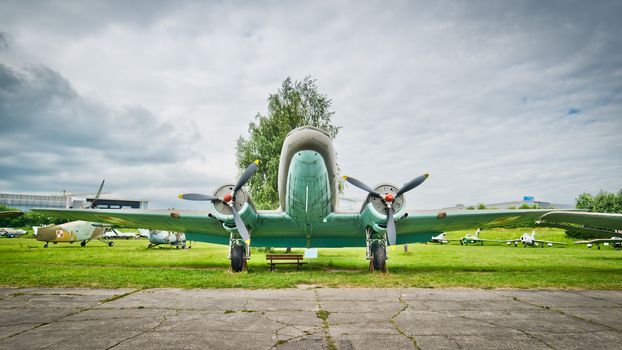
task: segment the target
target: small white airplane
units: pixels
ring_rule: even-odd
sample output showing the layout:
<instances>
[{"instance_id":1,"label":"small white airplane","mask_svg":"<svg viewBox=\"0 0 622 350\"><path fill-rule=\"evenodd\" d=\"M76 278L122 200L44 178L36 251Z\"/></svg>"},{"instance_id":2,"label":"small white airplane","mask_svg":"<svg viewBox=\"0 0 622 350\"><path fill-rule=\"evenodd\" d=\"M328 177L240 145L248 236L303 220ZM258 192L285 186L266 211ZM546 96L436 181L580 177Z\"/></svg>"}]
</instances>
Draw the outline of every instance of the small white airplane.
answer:
<instances>
[{"instance_id":1,"label":"small white airplane","mask_svg":"<svg viewBox=\"0 0 622 350\"><path fill-rule=\"evenodd\" d=\"M622 249L622 237L612 237L608 239L606 238L589 240L585 241L578 241L573 243L576 244L586 244L588 248L592 248L593 245L596 244L598 250L600 250L600 245L602 242L604 246L610 246L614 248L615 249Z\"/></svg>"},{"instance_id":2,"label":"small white airplane","mask_svg":"<svg viewBox=\"0 0 622 350\"><path fill-rule=\"evenodd\" d=\"M540 244L543 248L545 244L551 248L554 244L566 245L566 243L553 241L539 240L535 239L535 230L533 230L531 234L525 232L520 238L506 241L507 244L509 245L513 243L516 248L518 243L522 243L524 247L528 246L535 246Z\"/></svg>"},{"instance_id":3,"label":"small white airplane","mask_svg":"<svg viewBox=\"0 0 622 350\"><path fill-rule=\"evenodd\" d=\"M10 238L19 237L28 233L26 231L22 229L18 229L5 227L6 228L0 228L0 237L5 237Z\"/></svg>"},{"instance_id":4,"label":"small white airplane","mask_svg":"<svg viewBox=\"0 0 622 350\"><path fill-rule=\"evenodd\" d=\"M430 242L432 243L447 244L451 241L457 241L454 239L451 240L446 238L446 233L444 232L440 234L432 237Z\"/></svg>"}]
</instances>

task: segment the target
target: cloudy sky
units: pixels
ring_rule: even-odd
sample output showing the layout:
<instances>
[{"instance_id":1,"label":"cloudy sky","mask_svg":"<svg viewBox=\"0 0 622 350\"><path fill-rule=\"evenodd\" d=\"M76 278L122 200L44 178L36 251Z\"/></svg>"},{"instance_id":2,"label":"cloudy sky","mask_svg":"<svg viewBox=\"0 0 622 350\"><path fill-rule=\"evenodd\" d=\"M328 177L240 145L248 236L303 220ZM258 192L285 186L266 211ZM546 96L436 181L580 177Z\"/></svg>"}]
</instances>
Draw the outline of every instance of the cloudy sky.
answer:
<instances>
[{"instance_id":1,"label":"cloudy sky","mask_svg":"<svg viewBox=\"0 0 622 350\"><path fill-rule=\"evenodd\" d=\"M581 192L618 191L622 184L622 1L442 2L395 1L391 2L182 1L30 2L2 0L0 4L0 192L40 193L95 190L104 177L112 197L150 199L150 207L196 208L195 204L176 199L177 192L211 192L220 184L234 182L236 175L234 148L236 137L247 134L248 125L258 112L265 113L268 94L276 91L285 77L301 80L308 75L316 79L319 90L333 100L334 123L343 127L335 141L341 171L371 184L386 182L400 184L424 172L432 173L428 181L406 197L410 208L434 208L466 203L510 201L532 194L536 199L570 204ZM346 197L363 198L359 190L347 189Z\"/></svg>"}]
</instances>

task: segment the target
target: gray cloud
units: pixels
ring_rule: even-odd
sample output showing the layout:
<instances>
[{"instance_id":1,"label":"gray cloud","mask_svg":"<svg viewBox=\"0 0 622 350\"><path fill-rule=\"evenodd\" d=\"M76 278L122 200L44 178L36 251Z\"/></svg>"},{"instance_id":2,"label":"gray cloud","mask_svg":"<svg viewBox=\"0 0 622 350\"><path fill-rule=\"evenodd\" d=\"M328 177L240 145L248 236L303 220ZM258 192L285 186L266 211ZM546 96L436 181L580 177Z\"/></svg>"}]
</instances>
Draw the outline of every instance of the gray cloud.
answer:
<instances>
[{"instance_id":1,"label":"gray cloud","mask_svg":"<svg viewBox=\"0 0 622 350\"><path fill-rule=\"evenodd\" d=\"M426 170L433 174L427 183L408 196L409 206L419 208L517 199L525 195L558 202L571 202L579 192L621 189L622 79L622 4L615 1L577 2L472 2L328 3L267 1L256 3L215 2L151 3L64 3L38 2L32 7L16 2L0 3L0 22L12 37L10 51L0 52L2 91L12 91L2 101L27 119L12 119L10 144L28 144L28 161L10 168L21 170L20 176L0 176L0 188L18 191L50 189L56 178L54 153L77 168L86 160L106 164L103 171L116 175L120 193L157 198L167 206L181 204L165 199L172 190L210 191L220 183L235 178L234 143L257 112L265 112L267 95L275 90L287 75L299 80L309 74L318 80L319 88L333 100L336 124L344 126L335 142L342 171L373 184L387 181L399 184ZM47 127L68 138L44 142ZM90 179L75 179L60 177L69 185ZM356 190L348 189L347 196L362 197Z\"/></svg>"}]
</instances>

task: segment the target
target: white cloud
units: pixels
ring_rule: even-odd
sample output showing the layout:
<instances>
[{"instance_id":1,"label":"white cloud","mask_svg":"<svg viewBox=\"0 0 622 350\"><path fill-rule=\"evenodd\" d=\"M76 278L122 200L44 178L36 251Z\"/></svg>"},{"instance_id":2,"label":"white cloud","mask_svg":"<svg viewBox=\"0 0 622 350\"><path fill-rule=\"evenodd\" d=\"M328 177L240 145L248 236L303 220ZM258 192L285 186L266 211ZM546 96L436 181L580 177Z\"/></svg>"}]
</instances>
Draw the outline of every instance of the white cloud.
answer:
<instances>
[{"instance_id":1,"label":"white cloud","mask_svg":"<svg viewBox=\"0 0 622 350\"><path fill-rule=\"evenodd\" d=\"M103 146L98 154L76 148L58 160L60 150L69 140L60 141L27 166L10 166L21 171L21 180L2 175L0 185L6 191L59 190L58 163L84 167L83 159L102 160L95 173L114 177L108 184L124 194L154 199L163 206L189 205L167 197L181 190L209 191L222 182L235 179L234 150L236 136L245 133L256 112L265 112L267 95L275 90L287 75L299 80L309 74L318 80L319 89L333 99L336 123L344 127L335 141L342 171L372 184L387 181L400 184L425 171L432 172L429 181L408 195L409 207L430 208L463 203L506 201L533 194L538 199L569 203L581 192L616 191L622 187L621 100L622 83L621 5L616 1L577 4L528 2L516 4L490 2L385 4L352 2L326 3L264 3L182 3L177 5L144 3L79 3L22 5L18 2L0 4L0 24L9 49L0 51L0 62L14 69L42 64L63 77L78 96L106 111L107 121L99 128L115 140L114 116L147 113L154 124L149 134L120 133L132 143L146 143L157 152L119 152L112 155ZM61 185L83 190L95 168L86 168L89 175L79 179L67 173ZM179 153L161 165L156 160L171 143ZM51 114L39 116L42 126ZM12 158L1 156L0 161L6 165ZM356 189L346 195L363 197ZM76 123L77 130L89 128Z\"/></svg>"}]
</instances>

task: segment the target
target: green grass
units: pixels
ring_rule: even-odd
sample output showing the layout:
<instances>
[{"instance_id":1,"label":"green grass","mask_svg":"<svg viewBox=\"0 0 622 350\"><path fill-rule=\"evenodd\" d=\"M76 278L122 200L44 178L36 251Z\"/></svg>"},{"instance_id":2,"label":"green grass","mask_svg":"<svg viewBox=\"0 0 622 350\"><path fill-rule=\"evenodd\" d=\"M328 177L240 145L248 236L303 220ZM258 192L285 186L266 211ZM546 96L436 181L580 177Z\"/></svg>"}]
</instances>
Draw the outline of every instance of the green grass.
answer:
<instances>
[{"instance_id":1,"label":"green grass","mask_svg":"<svg viewBox=\"0 0 622 350\"><path fill-rule=\"evenodd\" d=\"M148 288L161 287L200 288L282 288L305 284L336 287L418 287L533 288L622 289L622 252L607 247L599 250L577 246L537 248L517 248L503 244L489 244L463 247L456 243L448 245L424 244L409 245L409 253L404 253L401 246L389 250L389 274L368 274L364 248L320 249L318 258L298 273L294 267L278 267L276 272L270 272L265 260L265 252L254 248L247 273L228 273L227 247L196 242L190 251L166 248L146 249L147 240L116 240L114 247L110 248L99 242L90 242L84 249L77 244L58 244L44 250L42 243L28 237L19 239L0 238L0 286L31 287L37 286L114 288L119 287ZM527 229L485 230L480 237L492 239L507 239L519 237ZM571 242L560 229L538 229L536 237L549 240ZM468 232L449 232L449 238L459 238Z\"/></svg>"}]
</instances>

